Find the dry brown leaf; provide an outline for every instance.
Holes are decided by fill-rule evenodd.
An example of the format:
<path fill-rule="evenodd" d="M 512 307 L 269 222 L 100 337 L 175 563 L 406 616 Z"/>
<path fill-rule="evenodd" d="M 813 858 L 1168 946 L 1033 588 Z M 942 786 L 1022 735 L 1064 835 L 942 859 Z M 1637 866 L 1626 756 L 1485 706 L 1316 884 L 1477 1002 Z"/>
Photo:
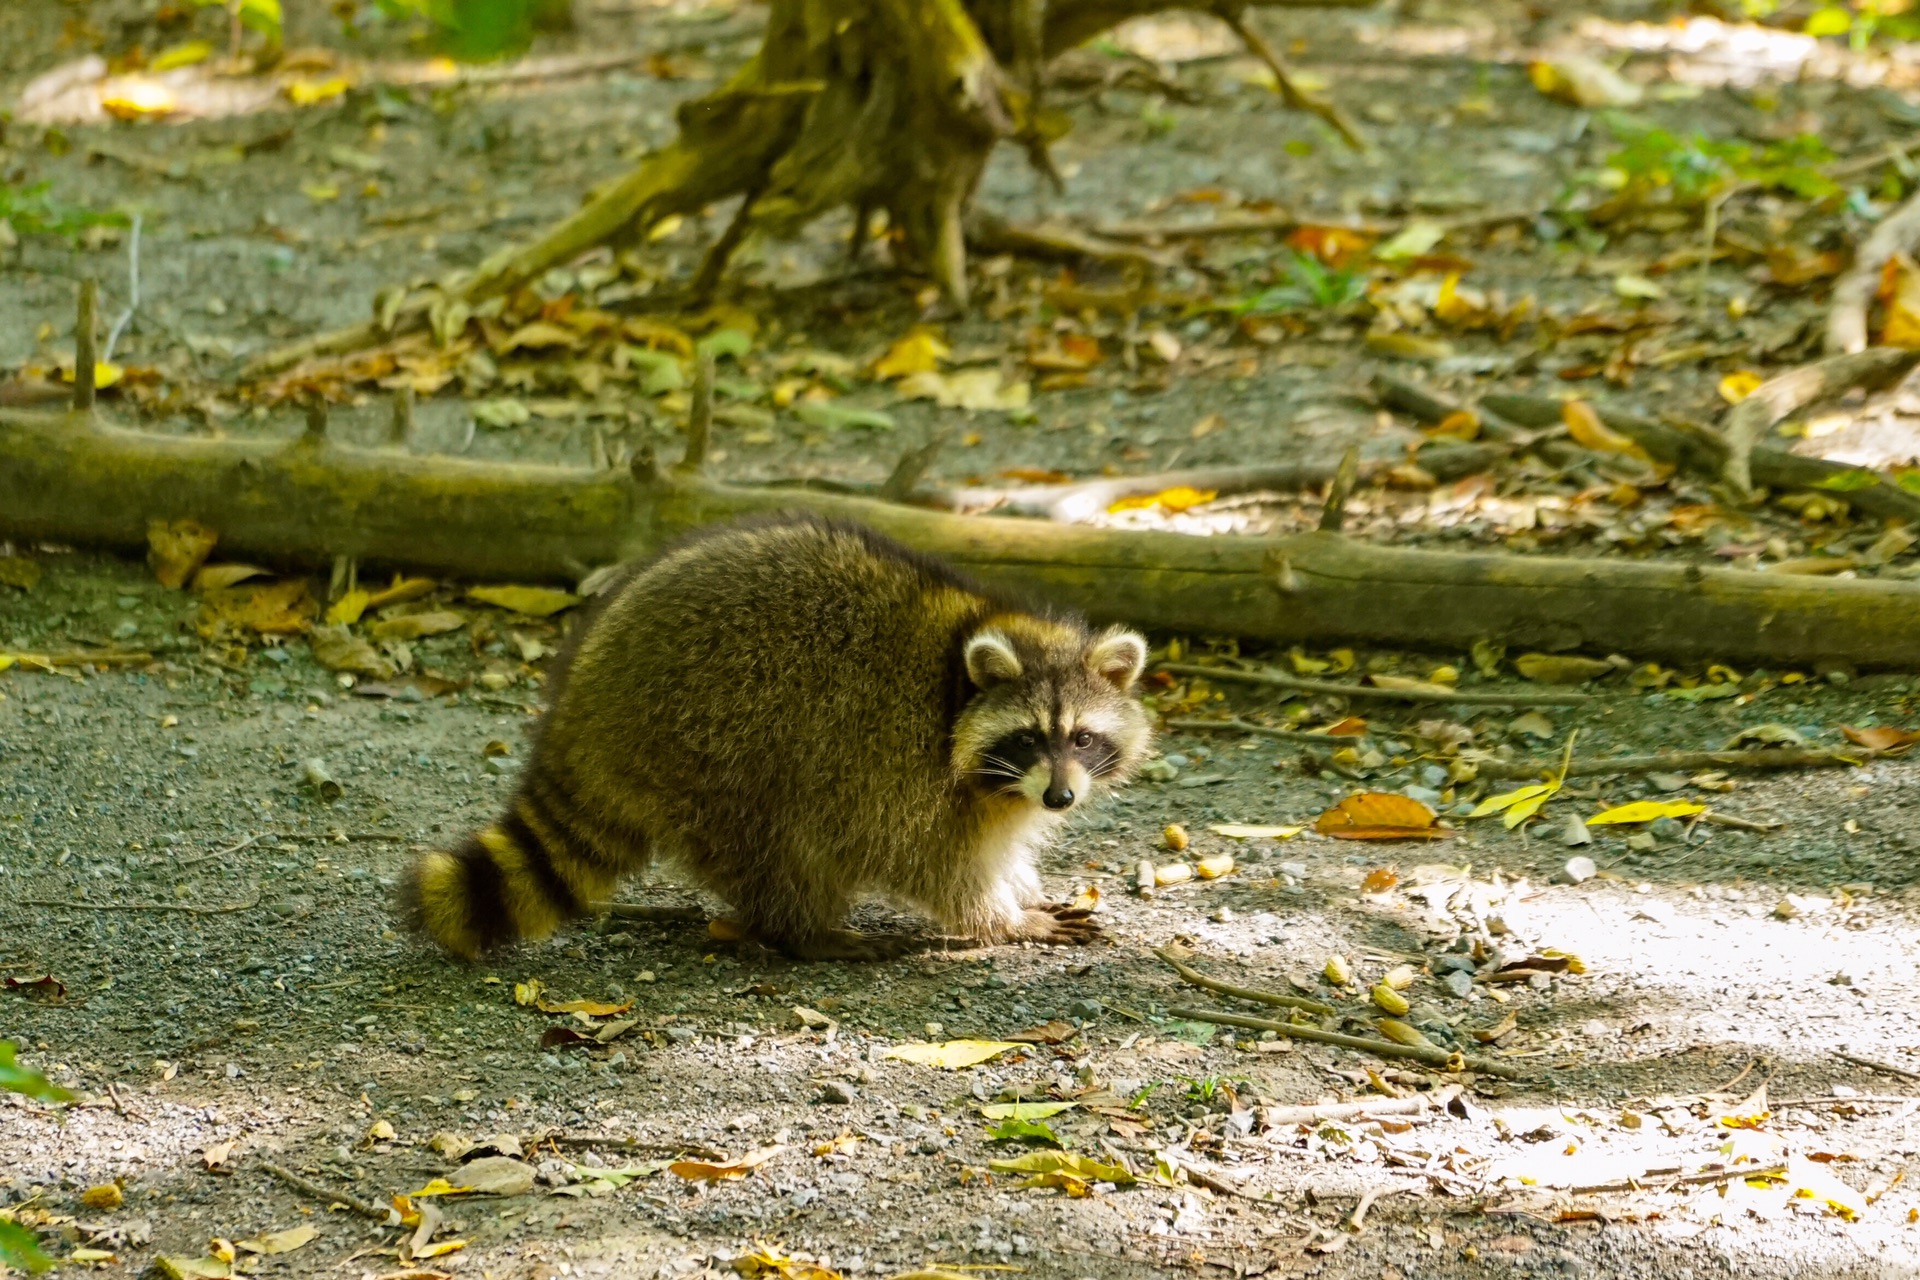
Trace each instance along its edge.
<path fill-rule="evenodd" d="M 752 1151 L 734 1160 L 725 1162 L 677 1161 L 668 1166 L 669 1172 L 689 1181 L 711 1181 L 734 1180 L 744 1178 L 784 1150 L 784 1146 L 776 1145 Z"/>
<path fill-rule="evenodd" d="M 309 634 L 308 643 L 316 662 L 330 670 L 385 679 L 394 676 L 393 666 L 365 640 L 353 634 L 345 624 L 315 627 Z"/>
<path fill-rule="evenodd" d="M 1575 655 L 1528 653 L 1514 659 L 1514 667 L 1523 678 L 1537 683 L 1554 684 L 1578 684 L 1610 674 L 1616 669 L 1610 662 Z"/>
<path fill-rule="evenodd" d="M 1902 750 L 1920 741 L 1920 732 L 1889 726 L 1881 726 L 1862 728 L 1842 725 L 1842 733 L 1848 740 L 1868 749 L 1882 752 Z"/>
<path fill-rule="evenodd" d="M 1396 868 L 1392 866 L 1385 866 L 1374 869 L 1366 874 L 1361 884 L 1362 892 L 1370 894 L 1377 894 L 1386 892 L 1397 886 L 1400 878 Z"/>
<path fill-rule="evenodd" d="M 258 566 L 243 564 L 202 565 L 192 576 L 190 589 L 197 594 L 227 588 L 249 579 L 267 575 L 268 570 Z"/>
<path fill-rule="evenodd" d="M 203 598 L 194 626 L 203 639 L 217 639 L 240 631 L 265 636 L 281 636 L 299 634 L 310 630 L 318 610 L 306 580 L 302 578 L 250 587 L 237 587 L 209 592 Z"/>
<path fill-rule="evenodd" d="M 180 589 L 204 562 L 218 541 L 218 535 L 190 518 L 171 522 L 157 520 L 149 522 L 148 531 L 149 552 L 148 562 L 158 580 L 166 587 Z"/>
<path fill-rule="evenodd" d="M 1431 839 L 1446 838 L 1452 831 L 1436 826 L 1436 813 L 1423 802 L 1396 793 L 1364 792 L 1351 795 L 1319 816 L 1314 823 L 1316 832 L 1337 838 L 1366 840 Z"/>
<path fill-rule="evenodd" d="M 383 620 L 372 625 L 368 630 L 376 640 L 409 640 L 448 633 L 466 625 L 467 619 L 458 613 L 442 610 L 403 615 Z"/>

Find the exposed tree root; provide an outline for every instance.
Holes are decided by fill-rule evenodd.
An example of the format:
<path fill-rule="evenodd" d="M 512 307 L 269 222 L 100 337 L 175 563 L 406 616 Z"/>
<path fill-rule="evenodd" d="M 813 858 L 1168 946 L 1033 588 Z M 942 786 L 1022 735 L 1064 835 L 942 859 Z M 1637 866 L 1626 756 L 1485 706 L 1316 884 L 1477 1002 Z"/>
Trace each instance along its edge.
<path fill-rule="evenodd" d="M 956 305 L 968 300 L 964 216 L 988 156 L 1001 139 L 1017 139 L 1043 173 L 1053 171 L 1035 122 L 1045 62 L 1124 19 L 1179 6 L 1172 0 L 780 0 L 771 0 L 762 46 L 720 90 L 679 108 L 680 136 L 530 244 L 504 249 L 474 271 L 409 294 L 389 295 L 371 321 L 276 348 L 251 361 L 242 376 L 257 380 L 320 356 L 352 351 L 431 324 L 438 335 L 463 328 L 470 308 L 522 288 L 593 247 L 634 238 L 662 218 L 744 195 L 741 210 L 703 264 L 697 284 L 710 290 L 732 252 L 751 231 L 785 234 L 833 209 L 884 210 L 904 261 L 927 272 Z M 1243 16 L 1250 7 L 1367 7 L 1375 0 L 1251 0 L 1209 7 L 1275 66 L 1287 105 L 1315 112 L 1354 139 L 1359 136 L 1334 107 L 1302 94 Z M 1164 264 L 1164 257 L 1136 247 L 1105 246 L 1096 235 L 1053 230 L 1026 234 L 1022 250 L 1051 249 Z"/>
<path fill-rule="evenodd" d="M 597 566 L 649 553 L 692 528 L 754 513 L 802 509 L 860 520 L 1000 585 L 1134 625 L 1305 643 L 1345 641 L 1460 650 L 1481 638 L 1545 650 L 1590 649 L 1674 658 L 1792 664 L 1841 659 L 1859 666 L 1920 669 L 1920 585 L 1884 580 L 1839 580 L 1636 562 L 1437 552 L 1367 545 L 1336 534 L 1218 538 L 956 515 L 835 494 L 718 485 L 685 468 L 659 469 L 648 452 L 628 472 L 485 462 L 342 445 L 311 431 L 291 441 L 188 438 L 119 429 L 86 414 L 0 411 L 0 535 L 143 549 L 150 521 L 192 518 L 219 532 L 223 552 L 324 567 L 340 557 L 483 577 L 579 580 Z"/>
<path fill-rule="evenodd" d="M 1915 195 L 1879 222 L 1858 251 L 1853 265 L 1834 285 L 1830 299 L 1826 336 L 1826 349 L 1835 355 L 1862 352 L 1869 344 L 1869 312 L 1887 263 L 1898 254 L 1910 253 L 1920 245 L 1920 194 Z"/>

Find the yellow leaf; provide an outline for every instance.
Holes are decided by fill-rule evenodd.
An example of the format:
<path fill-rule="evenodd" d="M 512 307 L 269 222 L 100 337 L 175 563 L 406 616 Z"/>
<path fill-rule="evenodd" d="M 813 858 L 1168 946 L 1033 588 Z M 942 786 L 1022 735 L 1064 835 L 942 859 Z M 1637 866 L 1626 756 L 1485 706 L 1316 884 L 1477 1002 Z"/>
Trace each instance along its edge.
<path fill-rule="evenodd" d="M 1199 858 L 1195 864 L 1195 872 L 1202 879 L 1216 879 L 1231 873 L 1235 867 L 1235 860 L 1231 854 L 1221 853 Z"/>
<path fill-rule="evenodd" d="M 318 1229 L 310 1224 L 304 1224 L 283 1231 L 267 1233 L 253 1239 L 237 1241 L 235 1247 L 240 1250 L 265 1255 L 288 1253 L 301 1248 L 317 1237 Z"/>
<path fill-rule="evenodd" d="M 227 588 L 249 579 L 266 575 L 268 571 L 258 566 L 242 564 L 205 565 L 193 574 L 189 589 L 198 595 Z"/>
<path fill-rule="evenodd" d="M 411 1193 L 412 1198 L 426 1198 L 461 1194 L 465 1189 L 456 1187 L 446 1179 L 437 1177 L 419 1189 Z"/>
<path fill-rule="evenodd" d="M 567 1013 L 582 1014 L 589 1017 L 606 1017 L 625 1012 L 633 1007 L 634 1001 L 630 998 L 619 1004 L 584 999 L 560 1002 L 552 1002 L 542 999 L 535 1000 L 536 1007 L 546 1013 Z"/>
<path fill-rule="evenodd" d="M 579 345 L 580 335 L 572 330 L 548 321 L 535 321 L 522 326 L 509 336 L 498 349 L 503 353 L 524 349 L 533 350 L 574 347 Z"/>
<path fill-rule="evenodd" d="M 1787 1183 L 1794 1198 L 1823 1202 L 1830 1211 L 1845 1220 L 1852 1221 L 1859 1217 L 1867 1207 L 1865 1198 L 1822 1166 L 1797 1155 L 1788 1160 Z"/>
<path fill-rule="evenodd" d="M 1610 674 L 1615 668 L 1610 663 L 1577 655 L 1529 653 L 1514 659 L 1514 666 L 1523 678 L 1536 683 L 1561 684 L 1578 684 Z"/>
<path fill-rule="evenodd" d="M 412 1250 L 412 1257 L 417 1260 L 439 1257 L 464 1249 L 468 1243 L 464 1240 L 452 1239 L 432 1242 Z"/>
<path fill-rule="evenodd" d="M 1219 835 L 1235 839 L 1252 839 L 1269 838 L 1278 840 L 1291 839 L 1306 829 L 1302 826 L 1265 825 L 1224 823 L 1210 825 L 1208 829 Z"/>
<path fill-rule="evenodd" d="M 1408 1023 L 1392 1018 L 1376 1019 L 1375 1026 L 1385 1038 L 1399 1044 L 1414 1047 L 1435 1047 L 1430 1039 L 1415 1027 Z"/>
<path fill-rule="evenodd" d="M 785 1148 L 780 1145 L 754 1150 L 734 1160 L 725 1162 L 677 1161 L 668 1166 L 668 1171 L 688 1181 L 710 1181 L 733 1180 L 744 1178 Z"/>
<path fill-rule="evenodd" d="M 338 199 L 341 193 L 338 184 L 327 181 L 309 181 L 301 184 L 301 192 L 316 203 L 326 202 Z"/>
<path fill-rule="evenodd" d="M 1009 1120 L 1034 1121 L 1046 1119 L 1076 1107 L 1077 1103 L 1073 1101 L 1034 1101 L 983 1105 L 979 1108 L 983 1117 L 990 1120 Z"/>
<path fill-rule="evenodd" d="M 516 1005 L 524 1006 L 534 1006 L 545 986 L 539 979 L 536 978 L 514 984 L 513 995 Z"/>
<path fill-rule="evenodd" d="M 1217 490 L 1202 490 L 1181 484 L 1151 495 L 1136 495 L 1123 498 L 1111 504 L 1108 510 L 1111 514 L 1128 510 L 1158 507 L 1171 512 L 1178 513 L 1213 500 L 1217 495 Z"/>
<path fill-rule="evenodd" d="M 1521 800 L 1507 808 L 1503 818 L 1503 826 L 1509 830 L 1514 829 L 1538 812 L 1559 788 L 1559 783 L 1555 782 L 1541 794 Z"/>
<path fill-rule="evenodd" d="M 213 44 L 204 40 L 191 40 L 171 46 L 157 53 L 149 64 L 149 70 L 157 73 L 197 64 L 206 61 L 213 52 Z"/>
<path fill-rule="evenodd" d="M 369 592 L 357 588 L 345 593 L 329 607 L 325 615 L 325 622 L 330 625 L 348 625 L 358 622 L 367 609 L 372 598 Z"/>
<path fill-rule="evenodd" d="M 1027 408 L 1031 398 L 1031 386 L 1025 379 L 1006 384 L 999 369 L 989 367 L 944 373 L 927 371 L 905 375 L 896 384 L 897 391 L 906 399 L 931 399 L 943 407 L 971 410 L 1007 411 Z"/>
<path fill-rule="evenodd" d="M 96 361 L 95 366 L 95 385 L 97 389 L 103 390 L 111 388 L 123 379 L 125 371 L 122 365 Z M 74 379 L 74 371 L 63 366 L 60 371 L 60 377 L 63 382 L 71 383 Z"/>
<path fill-rule="evenodd" d="M 8 654 L 0 653 L 0 671 L 3 671 L 15 665 L 17 660 L 14 655 Z"/>
<path fill-rule="evenodd" d="M 1412 678 L 1382 674 L 1372 674 L 1369 678 L 1373 687 L 1400 692 L 1416 693 L 1430 695 L 1444 695 L 1451 691 L 1448 686 L 1434 682 Z"/>
<path fill-rule="evenodd" d="M 1009 1050 L 1024 1047 L 1015 1043 L 974 1040 L 956 1040 L 940 1044 L 922 1043 L 908 1043 L 893 1047 L 884 1054 L 885 1058 L 946 1069 L 962 1069 L 983 1063 Z"/>
<path fill-rule="evenodd" d="M 299 106 L 308 106 L 320 104 L 341 96 L 351 87 L 351 80 L 344 76 L 335 76 L 324 80 L 312 79 L 299 79 L 288 84 L 285 91 L 290 101 Z"/>
<path fill-rule="evenodd" d="M 109 1182 L 90 1187 L 81 1195 L 81 1202 L 88 1208 L 105 1211 L 117 1209 L 124 1203 L 124 1193 L 118 1184 Z"/>
<path fill-rule="evenodd" d="M 384 1118 L 374 1122 L 369 1129 L 366 1136 L 369 1141 L 395 1141 L 398 1135 L 392 1123 Z"/>
<path fill-rule="evenodd" d="M 217 1258 L 207 1257 L 192 1259 L 177 1256 L 159 1255 L 154 1258 L 151 1268 L 166 1280 L 224 1280 L 232 1274 L 227 1262 Z"/>
<path fill-rule="evenodd" d="M 989 1168 L 996 1172 L 1033 1174 L 1037 1175 L 1064 1174 L 1090 1182 L 1108 1182 L 1117 1185 L 1129 1185 L 1138 1180 L 1130 1169 L 1116 1163 L 1105 1163 L 1086 1156 L 1059 1150 L 1029 1152 L 1018 1157 L 989 1161 Z"/>
<path fill-rule="evenodd" d="M 1435 812 L 1421 801 L 1397 793 L 1363 792 L 1351 795 L 1316 818 L 1314 829 L 1321 834 L 1344 839 L 1380 840 L 1444 838 L 1452 833 L 1449 829 L 1437 827 Z"/>
<path fill-rule="evenodd" d="M 1537 783 L 1489 797 L 1481 801 L 1468 816 L 1473 817 L 1483 817 L 1508 810 L 1513 806 L 1538 797 L 1543 801 L 1559 788 L 1557 783 Z"/>
<path fill-rule="evenodd" d="M 1638 801 L 1610 808 L 1585 820 L 1588 826 L 1650 822 L 1663 817 L 1679 818 L 1692 816 L 1706 811 L 1707 805 L 1684 801 Z"/>
<path fill-rule="evenodd" d="M 581 603 L 581 597 L 558 589 L 510 585 L 472 588 L 465 597 L 529 616 L 546 617 Z"/>
<path fill-rule="evenodd" d="M 1719 382 L 1717 388 L 1719 394 L 1730 405 L 1739 403 L 1752 394 L 1764 381 L 1761 375 L 1751 370 L 1741 370 L 1725 375 Z"/>
<path fill-rule="evenodd" d="M 885 355 L 874 365 L 873 374 L 878 379 L 891 379 L 917 373 L 931 372 L 937 369 L 941 361 L 951 354 L 950 349 L 932 329 L 916 328 L 894 343 Z"/>
<path fill-rule="evenodd" d="M 1887 264 L 1882 274 L 1880 298 L 1886 310 L 1879 342 L 1883 345 L 1920 349 L 1920 268 L 1904 255 L 1895 255 Z"/>
<path fill-rule="evenodd" d="M 130 75 L 107 80 L 101 87 L 101 104 L 108 113 L 118 118 L 128 120 L 169 114 L 176 109 L 177 102 L 171 89 L 159 82 L 144 76 Z"/>
<path fill-rule="evenodd" d="M 402 615 L 377 622 L 369 629 L 372 636 L 379 640 L 410 640 L 447 633 L 465 626 L 467 620 L 460 614 L 444 610 Z"/>
<path fill-rule="evenodd" d="M 1562 418 L 1574 442 L 1590 449 L 1645 457 L 1644 452 L 1636 442 L 1607 426 L 1593 406 L 1584 401 L 1573 400 L 1562 403 Z"/>
<path fill-rule="evenodd" d="M 684 216 L 679 214 L 672 214 L 662 218 L 647 231 L 647 238 L 651 243 L 668 239 L 684 225 Z"/>

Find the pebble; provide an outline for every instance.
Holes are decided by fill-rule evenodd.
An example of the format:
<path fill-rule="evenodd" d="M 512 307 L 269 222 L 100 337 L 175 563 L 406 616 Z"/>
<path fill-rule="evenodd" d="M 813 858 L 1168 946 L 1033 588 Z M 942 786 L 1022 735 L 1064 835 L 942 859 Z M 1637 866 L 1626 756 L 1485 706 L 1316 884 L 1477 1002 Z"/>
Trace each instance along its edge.
<path fill-rule="evenodd" d="M 1467 999 L 1472 995 L 1473 985 L 1471 972 L 1458 969 L 1454 969 L 1441 976 L 1441 985 L 1458 999 Z"/>
<path fill-rule="evenodd" d="M 1433 962 L 1433 969 L 1438 976 L 1456 972 L 1473 973 L 1476 967 L 1472 957 L 1466 954 L 1453 953 L 1440 955 Z"/>
<path fill-rule="evenodd" d="M 1584 855 L 1571 858 L 1565 865 L 1564 874 L 1566 881 L 1573 884 L 1583 883 L 1594 878 L 1597 874 L 1597 866 L 1593 859 Z"/>
<path fill-rule="evenodd" d="M 1569 815 L 1562 832 L 1562 843 L 1569 847 L 1578 847 L 1590 845 L 1593 839 L 1591 832 L 1583 820 L 1577 815 Z"/>
<path fill-rule="evenodd" d="M 854 1103 L 858 1092 L 852 1085 L 838 1081 L 825 1081 L 821 1085 L 815 1101 L 822 1104 L 843 1105 Z"/>
<path fill-rule="evenodd" d="M 1283 874 L 1292 876 L 1298 879 L 1304 879 L 1307 874 L 1307 868 L 1305 862 L 1291 861 L 1279 863 L 1278 870 Z"/>
<path fill-rule="evenodd" d="M 1685 836 L 1685 826 L 1673 817 L 1663 816 L 1649 824 L 1648 830 L 1655 838 L 1663 841 L 1678 840 Z"/>
<path fill-rule="evenodd" d="M 1071 1001 L 1068 1007 L 1069 1016 L 1084 1021 L 1092 1021 L 1102 1017 L 1105 1008 L 1098 999 L 1082 997 Z"/>
<path fill-rule="evenodd" d="M 1403 788 L 1403 794 L 1431 807 L 1439 805 L 1441 801 L 1441 791 L 1429 787 L 1417 785 L 1409 785 Z"/>
<path fill-rule="evenodd" d="M 1420 777 L 1422 784 L 1437 791 L 1444 789 L 1448 782 L 1448 771 L 1444 766 L 1430 764 L 1422 768 Z"/>

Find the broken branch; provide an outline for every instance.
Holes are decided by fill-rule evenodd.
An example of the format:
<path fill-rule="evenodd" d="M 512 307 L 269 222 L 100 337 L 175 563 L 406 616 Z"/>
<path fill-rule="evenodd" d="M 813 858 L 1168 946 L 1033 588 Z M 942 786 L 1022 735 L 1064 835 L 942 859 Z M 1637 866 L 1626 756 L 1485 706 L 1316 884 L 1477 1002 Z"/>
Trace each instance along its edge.
<path fill-rule="evenodd" d="M 1758 441 L 1776 424 L 1806 406 L 1836 397 L 1854 389 L 1874 391 L 1896 383 L 1920 363 L 1920 351 L 1891 347 L 1876 347 L 1839 354 L 1780 374 L 1762 384 L 1728 411 L 1723 430 L 1726 448 L 1723 476 L 1742 497 L 1752 494 L 1751 456 Z"/>
<path fill-rule="evenodd" d="M 265 1172 L 297 1191 L 326 1204 L 340 1204 L 361 1217 L 386 1225 L 397 1225 L 400 1217 L 396 1210 L 373 1205 L 347 1192 L 328 1187 L 271 1162 L 263 1162 L 258 1166 Z"/>
<path fill-rule="evenodd" d="M 1178 663 L 1160 663 L 1158 669 L 1184 675 L 1207 677 L 1226 681 L 1266 685 L 1298 692 L 1405 701 L 1485 705 L 1563 706 L 1588 704 L 1596 700 L 1591 695 L 1524 691 L 1505 693 L 1449 690 L 1438 688 L 1403 689 L 1300 678 L 1265 668 L 1253 669 L 1217 667 Z"/>
<path fill-rule="evenodd" d="M 1242 732 L 1286 741 L 1349 746 L 1362 740 L 1361 735 L 1340 735 L 1309 731 L 1281 729 L 1255 723 L 1237 717 L 1225 720 L 1184 717 L 1165 720 L 1165 725 L 1168 729 L 1207 732 Z"/>
<path fill-rule="evenodd" d="M 1875 759 L 1876 752 L 1862 750 L 1834 749 L 1807 750 L 1775 748 L 1743 750 L 1674 752 L 1648 755 L 1577 759 L 1566 764 L 1564 776 L 1600 776 L 1712 769 L 1776 770 L 1831 766 L 1858 766 Z M 1560 760 L 1509 762 L 1491 760 L 1477 763 L 1478 777 L 1501 780 L 1544 778 L 1563 775 Z"/>
<path fill-rule="evenodd" d="M 1190 984 L 1218 993 L 1255 1002 L 1298 1009 L 1318 1015 L 1329 1015 L 1335 1012 L 1334 1008 L 1318 1001 L 1257 989 L 1240 987 L 1211 977 L 1184 963 L 1164 947 L 1155 950 L 1155 955 L 1173 968 L 1182 979 Z"/>
<path fill-rule="evenodd" d="M 1381 1057 L 1416 1061 L 1445 1070 L 1465 1070 L 1507 1078 L 1518 1078 L 1518 1070 L 1506 1064 L 1450 1052 L 1439 1047 L 1404 1045 L 1382 1039 L 1355 1036 L 1245 1015 L 1176 1006 L 1168 1010 L 1168 1016 L 1194 1021 L 1258 1030 L 1270 1030 L 1282 1036 L 1371 1053 Z"/>

